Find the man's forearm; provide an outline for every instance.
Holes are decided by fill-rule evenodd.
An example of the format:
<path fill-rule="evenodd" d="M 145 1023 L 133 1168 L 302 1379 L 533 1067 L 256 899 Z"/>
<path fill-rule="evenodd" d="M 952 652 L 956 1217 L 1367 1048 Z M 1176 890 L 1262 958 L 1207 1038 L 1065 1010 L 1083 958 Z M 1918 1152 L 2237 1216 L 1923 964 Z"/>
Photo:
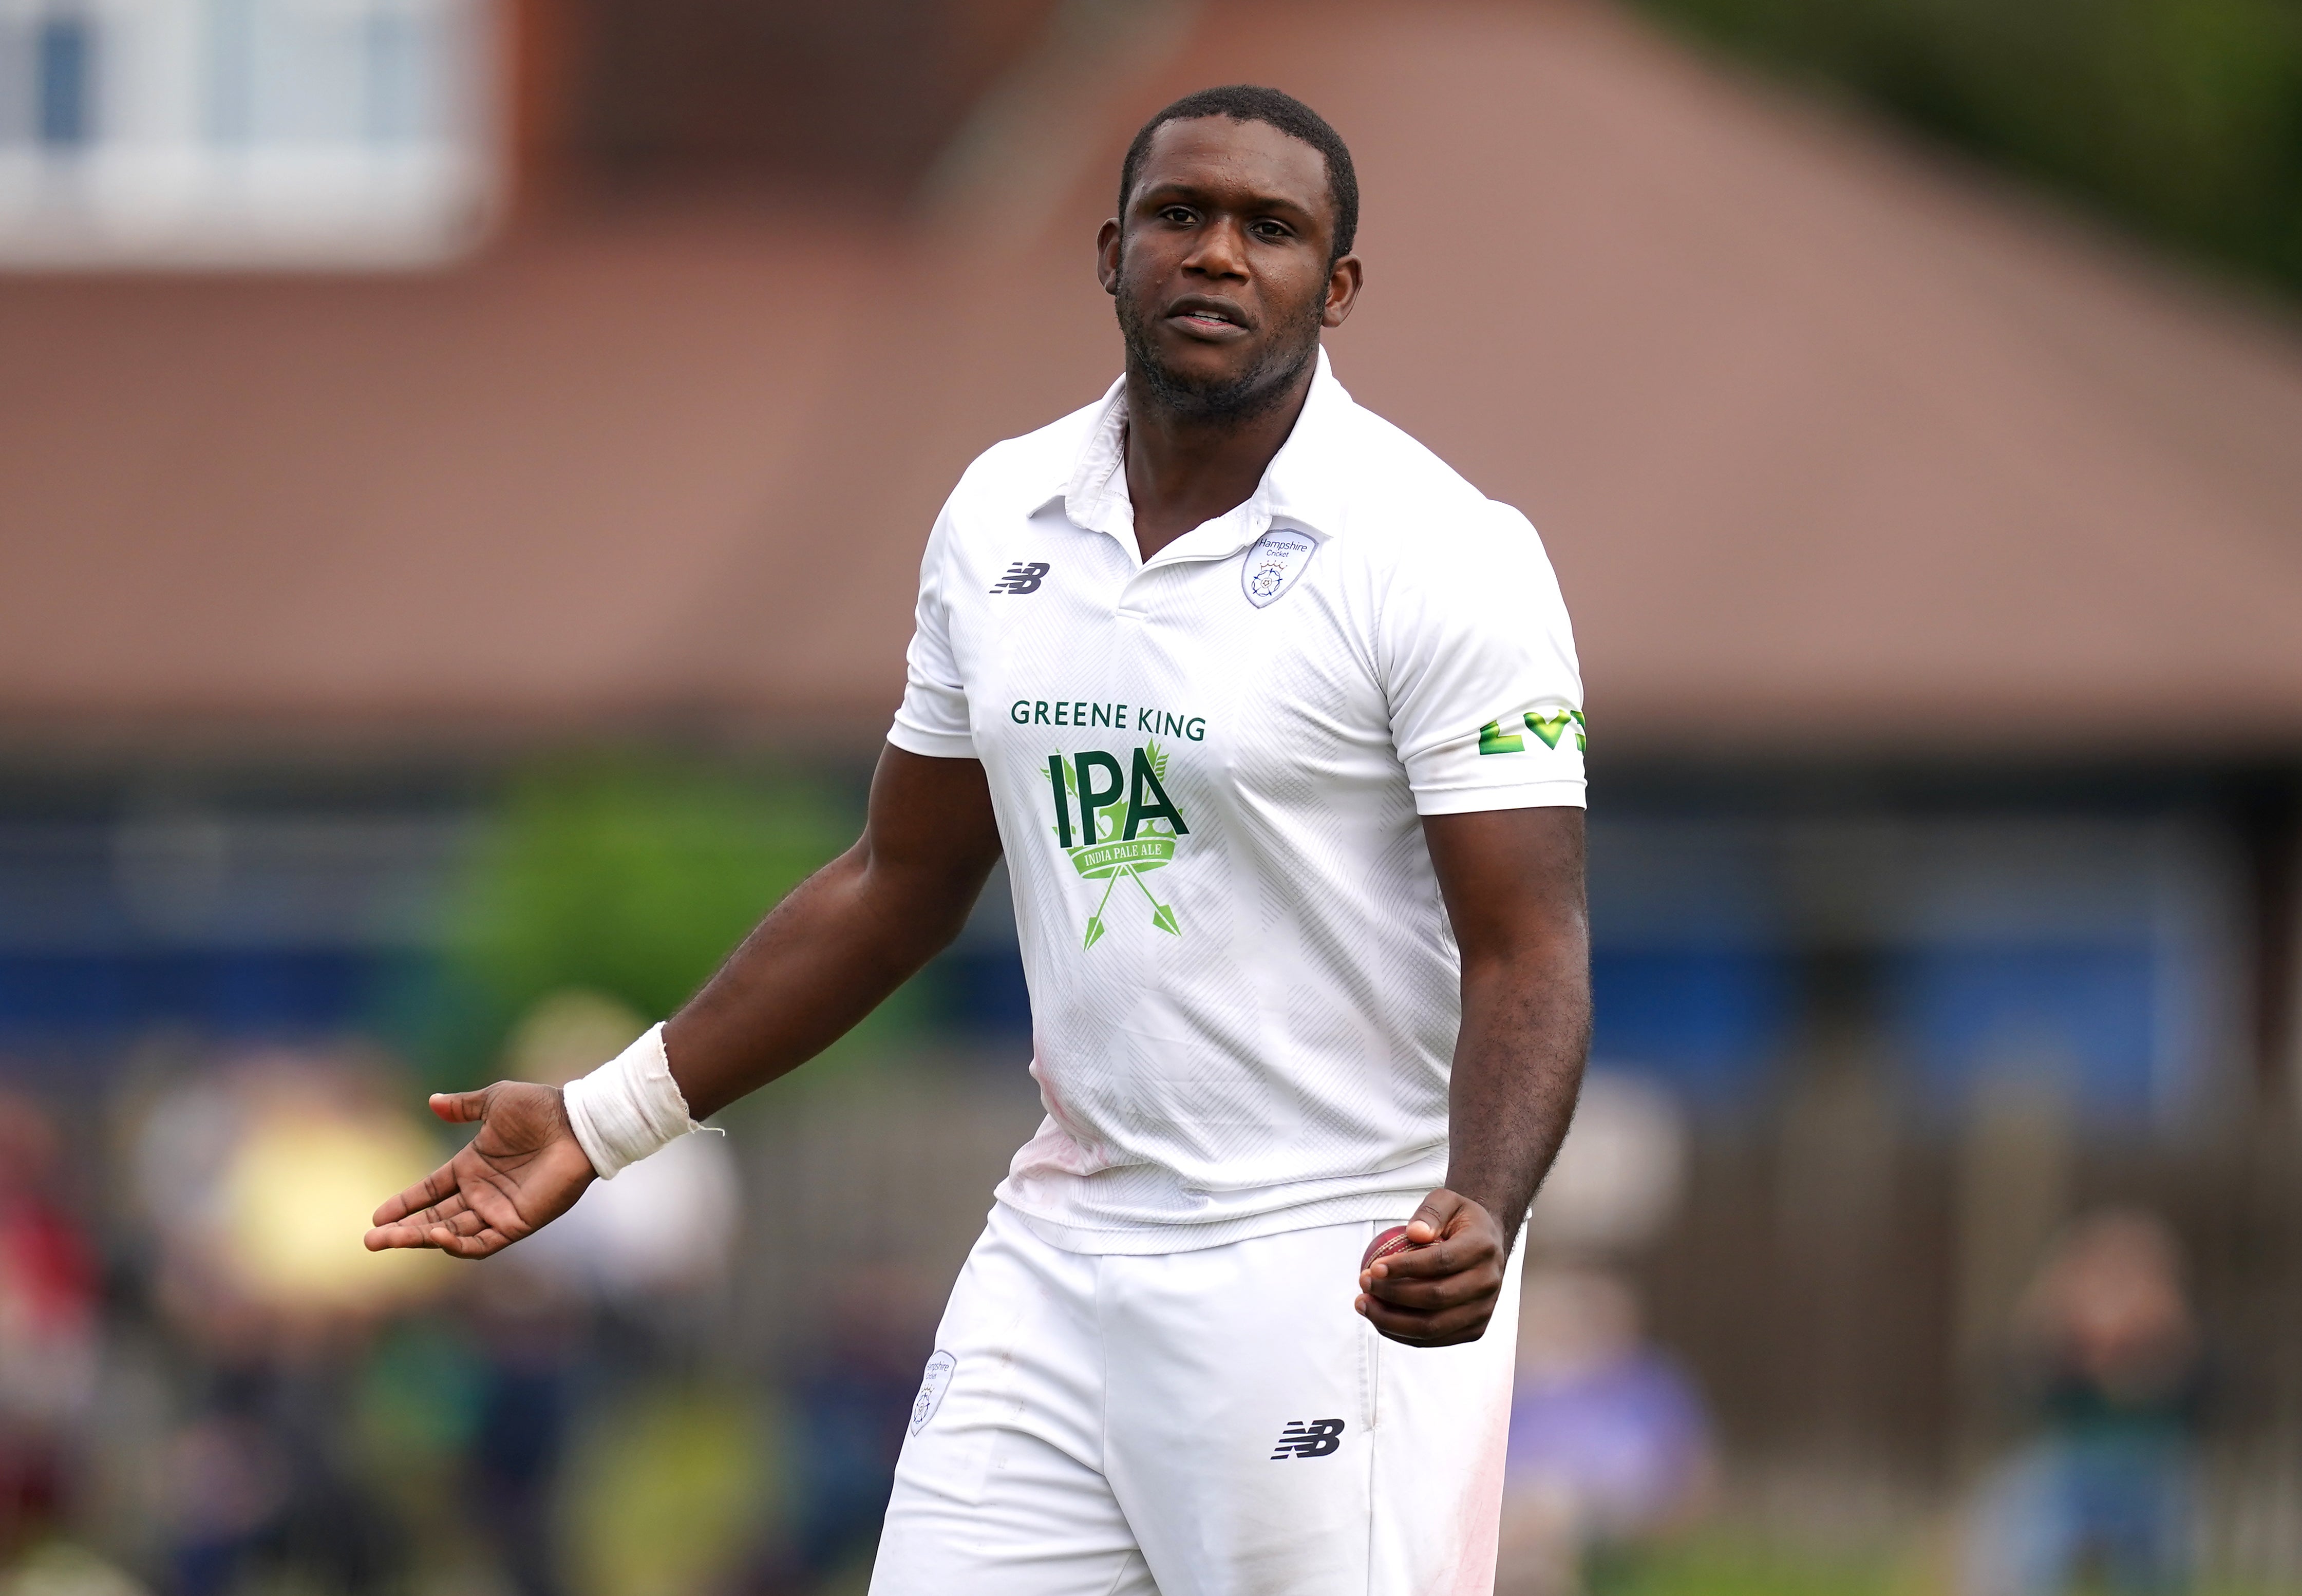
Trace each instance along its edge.
<path fill-rule="evenodd" d="M 1591 1012 L 1586 937 L 1579 919 L 1524 948 L 1466 964 L 1463 983 L 1463 1020 L 1451 1077 L 1449 1189 L 1482 1204 L 1502 1227 L 1506 1238 L 1515 1239 L 1525 1214 L 1568 1128 L 1587 1055 Z"/>
<path fill-rule="evenodd" d="M 937 924 L 931 915 L 906 915 L 881 900 L 887 895 L 857 850 L 828 864 L 789 895 L 740 945 L 706 986 L 666 1024 L 665 1046 L 675 1079 L 696 1118 L 702 1118 L 812 1058 L 861 1021 L 953 938 L 959 923 Z"/>

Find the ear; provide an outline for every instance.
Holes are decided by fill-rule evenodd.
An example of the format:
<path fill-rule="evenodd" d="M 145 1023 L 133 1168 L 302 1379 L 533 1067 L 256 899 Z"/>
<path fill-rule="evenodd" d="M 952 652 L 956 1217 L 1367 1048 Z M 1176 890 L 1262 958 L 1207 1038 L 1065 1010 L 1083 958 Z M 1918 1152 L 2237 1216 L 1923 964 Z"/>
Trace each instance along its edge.
<path fill-rule="evenodd" d="M 1122 235 L 1120 222 L 1114 218 L 1106 220 L 1099 229 L 1097 241 L 1097 277 L 1105 292 L 1115 297 L 1119 282 Z"/>
<path fill-rule="evenodd" d="M 1331 269 L 1325 305 L 1322 315 L 1322 326 L 1328 328 L 1340 327 L 1348 317 L 1363 283 L 1363 268 L 1356 255 L 1340 257 Z"/>

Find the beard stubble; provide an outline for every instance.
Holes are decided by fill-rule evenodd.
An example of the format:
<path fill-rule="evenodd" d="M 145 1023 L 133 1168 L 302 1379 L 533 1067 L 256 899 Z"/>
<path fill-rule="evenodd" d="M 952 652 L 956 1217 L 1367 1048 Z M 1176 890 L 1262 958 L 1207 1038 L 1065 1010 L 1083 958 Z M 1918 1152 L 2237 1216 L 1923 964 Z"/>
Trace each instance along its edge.
<path fill-rule="evenodd" d="M 1156 403 L 1180 419 L 1201 422 L 1240 422 L 1257 416 L 1281 402 L 1302 372 L 1315 359 L 1324 308 L 1322 301 L 1313 300 L 1247 370 L 1232 377 L 1213 381 L 1196 379 L 1172 370 L 1162 361 L 1148 323 L 1133 298 L 1122 264 L 1115 307 L 1130 368 L 1141 374 Z"/>

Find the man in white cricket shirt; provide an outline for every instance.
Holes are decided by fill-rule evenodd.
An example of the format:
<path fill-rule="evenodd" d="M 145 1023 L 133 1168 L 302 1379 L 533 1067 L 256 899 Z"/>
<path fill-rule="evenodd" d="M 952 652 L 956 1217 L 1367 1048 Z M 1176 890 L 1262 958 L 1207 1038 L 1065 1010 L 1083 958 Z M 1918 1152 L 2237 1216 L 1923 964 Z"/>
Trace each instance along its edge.
<path fill-rule="evenodd" d="M 1273 89 L 1205 90 L 1161 112 L 1130 148 L 1098 263 L 1125 338 L 1126 373 L 1096 403 L 984 454 L 962 476 L 927 542 L 906 692 L 875 778 L 863 838 L 779 904 L 695 998 L 625 1054 L 562 1091 L 518 1082 L 433 1099 L 435 1113 L 482 1127 L 464 1153 L 380 1210 L 368 1243 L 486 1256 L 562 1213 L 582 1191 L 828 1046 L 950 941 L 1003 853 L 1013 884 L 1046 1120 L 1015 1159 L 945 1315 L 912 1416 L 871 1587 L 882 1596 L 1468 1592 L 1491 1589 L 1513 1347 L 1518 1225 L 1570 1118 L 1588 1032 L 1581 686 L 1566 610 L 1534 530 L 1348 397 L 1320 348 L 1358 295 L 1356 176 L 1342 140 L 1312 111 Z M 1365 1266 L 1369 1242 L 1405 1221 L 1408 1247 Z"/>

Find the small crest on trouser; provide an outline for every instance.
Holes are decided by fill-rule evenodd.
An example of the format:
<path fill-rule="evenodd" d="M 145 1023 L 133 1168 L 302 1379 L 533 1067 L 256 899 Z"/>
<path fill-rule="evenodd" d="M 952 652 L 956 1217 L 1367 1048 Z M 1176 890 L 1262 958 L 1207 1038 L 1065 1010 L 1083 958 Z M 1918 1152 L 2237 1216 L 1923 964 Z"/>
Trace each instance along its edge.
<path fill-rule="evenodd" d="M 1273 603 L 1301 575 L 1315 549 L 1315 540 L 1303 533 L 1273 529 L 1266 533 L 1248 550 L 1241 575 L 1247 599 L 1258 609 Z"/>

